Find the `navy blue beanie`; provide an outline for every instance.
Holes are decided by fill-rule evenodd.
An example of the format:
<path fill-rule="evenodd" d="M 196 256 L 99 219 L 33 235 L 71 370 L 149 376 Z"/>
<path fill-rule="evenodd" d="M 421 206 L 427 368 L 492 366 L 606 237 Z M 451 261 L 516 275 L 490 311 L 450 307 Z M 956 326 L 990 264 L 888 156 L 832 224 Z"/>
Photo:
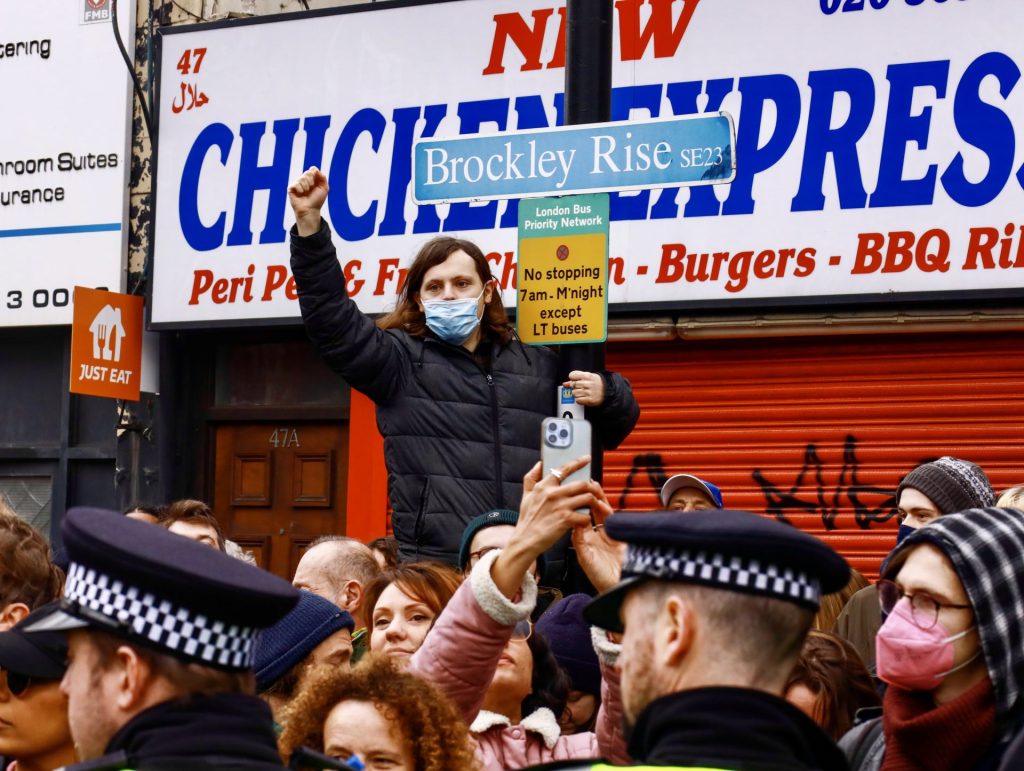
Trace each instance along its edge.
<path fill-rule="evenodd" d="M 292 610 L 275 624 L 262 632 L 257 639 L 254 648 L 254 667 L 258 692 L 262 692 L 272 686 L 276 681 L 304 659 L 322 642 L 336 632 L 346 628 L 351 632 L 355 626 L 352 616 L 329 601 L 308 591 L 302 590 L 298 602 Z"/>
<path fill-rule="evenodd" d="M 556 603 L 537 621 L 535 628 L 547 641 L 557 661 L 570 677 L 573 689 L 600 697 L 601 675 L 598 659 L 591 640 L 590 625 L 584 620 L 583 610 L 592 598 L 584 593 L 568 595 Z"/>

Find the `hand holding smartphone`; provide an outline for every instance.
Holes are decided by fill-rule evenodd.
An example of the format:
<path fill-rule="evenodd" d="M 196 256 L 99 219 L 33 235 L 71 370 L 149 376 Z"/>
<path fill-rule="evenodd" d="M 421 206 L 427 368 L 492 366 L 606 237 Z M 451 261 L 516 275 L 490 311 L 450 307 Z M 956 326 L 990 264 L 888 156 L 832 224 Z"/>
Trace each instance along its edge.
<path fill-rule="evenodd" d="M 566 463 L 591 453 L 591 425 L 586 419 L 567 419 L 559 417 L 549 417 L 542 420 L 542 435 L 541 448 L 542 472 L 545 476 Z M 581 481 L 589 481 L 591 477 L 591 463 L 587 464 L 560 481 L 563 483 Z"/>

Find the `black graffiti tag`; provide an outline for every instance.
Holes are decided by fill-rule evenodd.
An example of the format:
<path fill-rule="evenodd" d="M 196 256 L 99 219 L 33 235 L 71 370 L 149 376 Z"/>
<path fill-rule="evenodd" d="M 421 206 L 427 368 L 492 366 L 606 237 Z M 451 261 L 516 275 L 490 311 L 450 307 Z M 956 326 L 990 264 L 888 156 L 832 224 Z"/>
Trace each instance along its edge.
<path fill-rule="evenodd" d="M 858 477 L 860 464 L 856 456 L 857 438 L 849 434 L 844 441 L 843 462 L 835 485 L 829 486 L 825 480 L 826 463 L 822 460 L 814 443 L 805 444 L 803 463 L 792 484 L 786 488 L 768 479 L 760 469 L 753 469 L 752 476 L 765 497 L 765 512 L 788 523 L 787 515 L 795 513 L 818 514 L 825 528 L 830 531 L 838 529 L 837 521 L 841 512 L 852 509 L 856 525 L 863 530 L 888 521 L 896 514 L 896 489 L 868 485 L 861 483 Z M 627 500 L 631 493 L 643 490 L 660 491 L 668 477 L 663 456 L 658 453 L 642 453 L 634 456 L 617 506 L 619 510 L 627 509 Z"/>
<path fill-rule="evenodd" d="M 863 485 L 858 478 L 859 463 L 856 456 L 856 438 L 849 434 L 844 441 L 843 464 L 836 484 L 830 489 L 824 479 L 824 464 L 818 453 L 816 445 L 810 442 L 805 446 L 803 464 L 792 485 L 786 491 L 767 479 L 759 468 L 752 472 L 753 479 L 760 487 L 765 497 L 766 512 L 788 523 L 787 513 L 801 512 L 819 515 L 826 530 L 838 529 L 836 521 L 840 511 L 848 506 L 853 509 L 855 522 L 861 529 L 868 529 L 875 523 L 884 523 L 895 515 L 896 493 L 894 489 Z M 880 495 L 883 499 L 875 506 L 868 505 L 864 498 L 877 499 Z M 800 492 L 812 487 L 813 492 L 809 491 L 802 497 Z M 813 481 L 806 478 L 813 475 Z"/>
<path fill-rule="evenodd" d="M 634 456 L 631 468 L 627 476 L 624 487 L 619 499 L 617 509 L 622 510 L 627 508 L 626 503 L 629 493 L 640 488 L 639 479 L 642 475 L 646 475 L 648 482 L 655 491 L 659 493 L 667 478 L 663 456 L 657 453 L 645 453 Z"/>

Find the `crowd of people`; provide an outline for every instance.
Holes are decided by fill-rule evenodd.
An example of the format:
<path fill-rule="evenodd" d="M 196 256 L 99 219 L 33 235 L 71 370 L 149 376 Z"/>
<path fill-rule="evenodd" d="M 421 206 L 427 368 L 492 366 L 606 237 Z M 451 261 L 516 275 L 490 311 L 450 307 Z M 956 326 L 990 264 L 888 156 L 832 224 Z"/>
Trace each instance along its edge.
<path fill-rule="evenodd" d="M 542 420 L 555 414 L 556 389 L 564 389 L 582 407 L 599 446 L 614 447 L 630 433 L 641 413 L 628 381 L 617 373 L 563 368 L 556 352 L 518 341 L 484 253 L 471 242 L 442 236 L 427 243 L 411 263 L 395 311 L 375 322 L 352 302 L 321 210 L 328 192 L 327 178 L 313 167 L 290 186 L 292 266 L 305 326 L 328 365 L 375 402 L 384 445 L 395 535 L 366 543 L 328 533 L 307 546 L 289 582 L 266 571 L 224 534 L 212 508 L 197 499 L 115 512 L 76 507 L 62 518 L 60 552 L 11 511 L 0 511 L 0 756 L 7 771 L 233 769 L 367 769 L 371 771 L 491 771 L 629 766 L 750 771 L 999 771 L 1024 767 L 1024 486 L 1008 490 L 998 501 L 982 468 L 949 455 L 907 470 L 897 490 L 898 533 L 873 583 L 825 543 L 778 520 L 725 507 L 730 492 L 691 472 L 665 479 L 657 512 L 614 512 L 599 483 L 585 478 L 589 455 L 546 468 L 539 462 Z"/>
<path fill-rule="evenodd" d="M 8 771 L 111 769 L 318 768 L 441 771 L 630 766 L 732 769 L 1016 769 L 1024 762 L 1024 521 L 1019 487 L 996 499 L 981 467 L 945 456 L 908 471 L 898 489 L 898 540 L 870 584 L 822 541 L 773 519 L 723 508 L 722 490 L 693 474 L 674 475 L 662 488 L 662 512 L 614 512 L 597 482 L 559 483 L 587 460 L 582 458 L 543 476 L 539 464 L 525 475 L 519 508 L 486 510 L 464 527 L 455 562 L 404 559 L 393 537 L 365 543 L 333 534 L 308 545 L 289 583 L 260 569 L 225 537 L 213 512 L 199 500 L 118 512 L 73 508 L 64 519 L 60 553 L 12 511 L 0 511 L 0 753 Z M 562 593 L 542 583 L 549 552 L 566 533 L 596 596 Z M 853 603 L 870 595 L 874 612 Z"/>

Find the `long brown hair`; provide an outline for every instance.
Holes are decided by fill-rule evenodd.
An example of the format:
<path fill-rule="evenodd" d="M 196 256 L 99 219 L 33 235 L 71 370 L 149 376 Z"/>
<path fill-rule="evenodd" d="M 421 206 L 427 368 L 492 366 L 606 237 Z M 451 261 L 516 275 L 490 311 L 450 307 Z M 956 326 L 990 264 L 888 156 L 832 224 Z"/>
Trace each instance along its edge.
<path fill-rule="evenodd" d="M 320 752 L 324 751 L 323 727 L 331 710 L 340 703 L 351 700 L 369 702 L 379 709 L 402 734 L 412 749 L 416 771 L 472 771 L 478 768 L 467 727 L 455 706 L 435 687 L 416 675 L 401 670 L 386 656 L 370 653 L 351 671 L 347 672 L 320 666 L 281 716 L 284 729 L 279 741 L 279 748 L 286 761 L 298 747 L 305 746 Z"/>
<path fill-rule="evenodd" d="M 813 719 L 833 740 L 838 741 L 852 726 L 857 709 L 879 706 L 880 700 L 871 676 L 855 648 L 844 639 L 835 635 L 813 630 L 808 633 L 799 659 L 787 682 L 784 693 L 797 684 L 803 685 L 816 696 Z"/>
<path fill-rule="evenodd" d="M 382 592 L 391 584 L 397 584 L 399 589 L 405 594 L 428 607 L 436 618 L 448 603 L 463 580 L 463 576 L 447 564 L 436 562 L 418 562 L 414 563 L 404 563 L 385 571 L 366 587 L 363 600 L 366 610 L 366 620 L 369 630 L 368 642 L 372 641 L 373 631 L 373 614 Z"/>
<path fill-rule="evenodd" d="M 484 285 L 494 280 L 488 260 L 478 246 L 467 240 L 441 236 L 428 241 L 419 251 L 409 269 L 394 310 L 378 320 L 378 326 L 383 329 L 401 329 L 414 336 L 423 337 L 427 332 L 425 316 L 418 306 L 417 302 L 426 272 L 433 267 L 444 262 L 456 251 L 463 251 L 473 259 L 478 277 Z M 500 295 L 499 288 L 496 283 L 490 302 L 486 304 L 481 321 L 481 333 L 484 338 L 494 338 L 506 343 L 511 334 L 511 325 Z"/>
<path fill-rule="evenodd" d="M 837 592 L 825 595 L 821 599 L 820 605 L 811 627 L 824 632 L 832 632 L 839 616 L 846 605 L 854 594 L 870 585 L 868 581 L 859 571 L 851 568 L 849 581 L 845 587 Z"/>

